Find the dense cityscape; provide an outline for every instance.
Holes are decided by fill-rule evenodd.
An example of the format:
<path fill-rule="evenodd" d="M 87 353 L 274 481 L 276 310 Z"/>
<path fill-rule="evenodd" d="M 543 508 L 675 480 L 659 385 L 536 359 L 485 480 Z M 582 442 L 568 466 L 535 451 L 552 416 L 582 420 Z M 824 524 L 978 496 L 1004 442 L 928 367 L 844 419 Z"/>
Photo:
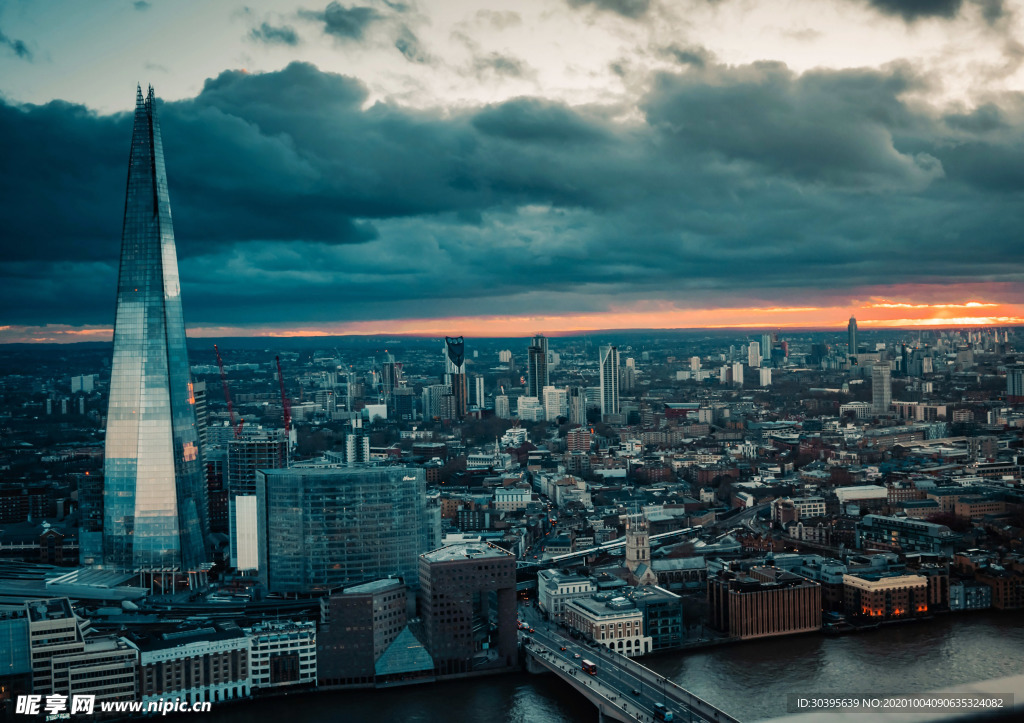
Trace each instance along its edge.
<path fill-rule="evenodd" d="M 202 720 L 599 722 L 880 721 L 1019 720 L 1024 705 L 1024 308 L 1019 264 L 1024 12 L 1002 1 L 829 0 L 758 5 L 727 0 L 429 0 L 301 7 L 278 1 L 162 3 L 0 3 L 0 218 L 0 709 L 6 720 Z"/>

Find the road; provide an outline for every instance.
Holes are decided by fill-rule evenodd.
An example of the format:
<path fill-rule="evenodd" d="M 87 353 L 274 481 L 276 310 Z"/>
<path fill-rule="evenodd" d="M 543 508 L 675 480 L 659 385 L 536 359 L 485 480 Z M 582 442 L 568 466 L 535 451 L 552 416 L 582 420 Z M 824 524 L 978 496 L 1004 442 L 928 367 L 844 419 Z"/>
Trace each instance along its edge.
<path fill-rule="evenodd" d="M 528 645 L 548 662 L 554 664 L 586 685 L 590 686 L 623 709 L 633 720 L 655 722 L 655 704 L 661 704 L 674 713 L 674 721 L 700 722 L 706 720 L 697 713 L 677 700 L 668 689 L 669 683 L 663 678 L 649 671 L 645 674 L 623 667 L 622 656 L 612 653 L 601 646 L 591 647 L 564 635 L 560 629 L 543 620 L 534 607 L 521 608 L 522 619 L 533 627 L 533 632 L 520 630 L 521 638 L 530 638 Z M 597 672 L 593 676 L 582 671 L 582 661 L 588 659 L 597 664 Z"/>

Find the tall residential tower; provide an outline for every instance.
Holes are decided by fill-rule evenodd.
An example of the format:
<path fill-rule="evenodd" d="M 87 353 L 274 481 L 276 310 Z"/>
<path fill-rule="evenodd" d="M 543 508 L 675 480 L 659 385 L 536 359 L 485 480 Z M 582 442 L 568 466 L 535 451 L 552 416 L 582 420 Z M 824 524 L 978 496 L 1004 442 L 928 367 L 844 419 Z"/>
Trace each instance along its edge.
<path fill-rule="evenodd" d="M 153 88 L 145 98 L 138 88 L 124 216 L 105 451 L 103 559 L 105 566 L 131 571 L 188 570 L 206 562 L 205 538 L 208 528 L 205 481 L 198 434 L 194 392 L 187 355 L 176 254 L 160 130 L 155 113 Z"/>
<path fill-rule="evenodd" d="M 528 386 L 526 396 L 536 397 L 542 400 L 544 387 L 551 385 L 548 367 L 548 339 L 540 334 L 533 338 L 528 350 Z"/>

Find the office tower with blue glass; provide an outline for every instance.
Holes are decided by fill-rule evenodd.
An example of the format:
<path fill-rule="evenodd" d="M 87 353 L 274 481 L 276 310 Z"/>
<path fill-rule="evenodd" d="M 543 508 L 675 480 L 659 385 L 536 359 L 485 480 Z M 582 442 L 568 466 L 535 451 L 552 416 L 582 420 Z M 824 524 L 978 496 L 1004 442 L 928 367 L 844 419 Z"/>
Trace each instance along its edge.
<path fill-rule="evenodd" d="M 207 561 L 205 539 L 208 528 L 205 483 L 196 415 L 194 390 L 188 361 L 175 246 L 161 136 L 152 87 L 145 98 L 138 89 L 124 215 L 104 463 L 103 565 L 125 571 L 157 572 L 194 570 Z"/>
<path fill-rule="evenodd" d="M 258 470 L 256 476 L 258 563 L 259 578 L 269 591 L 277 593 L 322 594 L 340 587 L 368 582 L 391 576 L 401 577 L 413 591 L 417 585 L 418 556 L 427 550 L 430 520 L 427 513 L 424 469 L 394 466 L 371 468 L 302 467 Z"/>

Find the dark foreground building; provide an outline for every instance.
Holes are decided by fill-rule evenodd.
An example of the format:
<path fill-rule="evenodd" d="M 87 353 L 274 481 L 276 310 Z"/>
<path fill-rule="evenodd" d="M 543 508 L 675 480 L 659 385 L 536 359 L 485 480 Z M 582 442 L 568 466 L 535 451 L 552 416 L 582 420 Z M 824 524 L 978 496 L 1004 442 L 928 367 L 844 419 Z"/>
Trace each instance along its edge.
<path fill-rule="evenodd" d="M 515 556 L 493 545 L 481 542 L 450 545 L 419 556 L 420 609 L 427 647 L 435 662 L 438 676 L 509 667 L 517 663 L 516 636 Z"/>

